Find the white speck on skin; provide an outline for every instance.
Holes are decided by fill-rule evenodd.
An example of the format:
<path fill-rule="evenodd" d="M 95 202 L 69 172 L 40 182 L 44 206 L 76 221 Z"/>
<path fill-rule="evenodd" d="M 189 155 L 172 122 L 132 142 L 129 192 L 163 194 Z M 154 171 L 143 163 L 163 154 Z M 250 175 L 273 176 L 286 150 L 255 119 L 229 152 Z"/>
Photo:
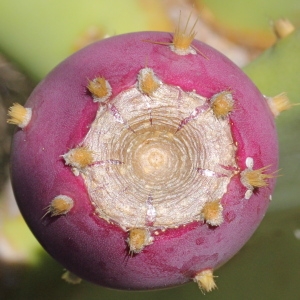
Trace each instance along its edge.
<path fill-rule="evenodd" d="M 254 161 L 252 157 L 247 157 L 245 162 L 247 167 L 247 168 L 252 169 L 253 169 L 254 163 Z"/>
<path fill-rule="evenodd" d="M 253 193 L 253 191 L 251 190 L 247 190 L 245 194 L 245 199 L 248 200 L 249 200 Z"/>

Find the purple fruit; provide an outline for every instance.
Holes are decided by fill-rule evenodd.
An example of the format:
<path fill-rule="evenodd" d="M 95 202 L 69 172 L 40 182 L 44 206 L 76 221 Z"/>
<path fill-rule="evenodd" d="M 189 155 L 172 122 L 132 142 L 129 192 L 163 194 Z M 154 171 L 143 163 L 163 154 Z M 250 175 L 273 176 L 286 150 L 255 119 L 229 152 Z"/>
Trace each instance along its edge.
<path fill-rule="evenodd" d="M 141 32 L 112 37 L 94 44 L 76 53 L 57 66 L 36 88 L 23 108 L 13 106 L 9 113 L 11 123 L 20 124 L 16 115 L 27 116 L 27 123 L 14 134 L 12 156 L 12 183 L 20 209 L 29 226 L 44 248 L 67 269 L 82 278 L 107 287 L 122 289 L 152 289 L 178 285 L 194 279 L 204 292 L 215 288 L 213 271 L 231 258 L 246 242 L 260 223 L 267 209 L 274 188 L 278 159 L 277 139 L 273 116 L 264 97 L 244 73 L 223 55 L 206 45 L 193 39 L 193 35 L 177 30 L 173 39 L 171 34 L 158 32 Z"/>

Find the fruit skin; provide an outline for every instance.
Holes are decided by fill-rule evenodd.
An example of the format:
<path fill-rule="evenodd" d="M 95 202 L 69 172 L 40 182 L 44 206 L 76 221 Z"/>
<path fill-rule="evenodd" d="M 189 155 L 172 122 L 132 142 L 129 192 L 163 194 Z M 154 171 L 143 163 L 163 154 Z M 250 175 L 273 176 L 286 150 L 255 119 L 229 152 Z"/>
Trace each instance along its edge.
<path fill-rule="evenodd" d="M 228 90 L 232 91 L 236 102 L 235 109 L 230 116 L 233 137 L 238 146 L 236 160 L 241 171 L 246 168 L 245 163 L 247 157 L 253 157 L 255 169 L 270 165 L 270 173 L 277 171 L 278 159 L 277 137 L 273 117 L 264 98 L 248 78 L 231 62 L 215 50 L 200 42 L 194 40 L 193 45 L 210 59 L 205 59 L 201 54 L 180 56 L 172 52 L 168 46 L 145 42 L 145 40 L 156 42 L 172 42 L 172 37 L 170 33 L 143 32 L 123 35 L 101 41 L 78 52 L 56 67 L 38 86 L 28 100 L 25 106 L 32 108 L 32 117 L 28 126 L 23 130 L 18 130 L 14 136 L 11 168 L 13 189 L 21 211 L 27 223 L 43 247 L 66 268 L 86 280 L 112 288 L 127 289 L 151 289 L 177 285 L 189 281 L 200 271 L 219 267 L 231 258 L 246 242 L 260 223 L 268 207 L 269 199 L 275 184 L 275 178 L 268 179 L 269 185 L 256 191 L 248 201 L 244 199 L 246 188 L 242 185 L 238 174 L 233 177 L 228 187 L 228 191 L 222 199 L 224 221 L 219 227 L 211 227 L 201 222 L 195 222 L 159 233 L 152 244 L 136 255 L 128 256 L 127 233 L 117 226 L 106 222 L 95 215 L 82 178 L 73 174 L 70 168 L 66 166 L 61 156 L 78 145 L 82 141 L 95 117 L 98 107 L 86 89 L 89 80 L 104 75 L 112 87 L 112 97 L 135 84 L 138 72 L 146 66 L 152 68 L 158 77 L 166 83 L 181 87 L 185 91 L 194 91 L 208 98 L 221 91 Z M 54 197 L 62 193 L 74 199 L 74 208 L 65 216 L 50 218 L 42 218 L 49 203 Z"/>

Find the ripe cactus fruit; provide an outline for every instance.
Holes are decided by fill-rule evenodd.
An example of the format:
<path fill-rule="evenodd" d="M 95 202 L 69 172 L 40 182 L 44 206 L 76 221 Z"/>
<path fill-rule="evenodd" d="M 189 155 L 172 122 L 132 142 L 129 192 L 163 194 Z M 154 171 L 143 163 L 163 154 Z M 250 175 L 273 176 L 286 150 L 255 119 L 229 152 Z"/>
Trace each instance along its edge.
<path fill-rule="evenodd" d="M 177 285 L 194 279 L 204 293 L 215 288 L 213 271 L 231 258 L 250 237 L 264 216 L 274 187 L 278 160 L 277 138 L 273 116 L 265 98 L 243 72 L 220 53 L 201 42 L 192 40 L 179 52 L 175 49 L 178 37 L 187 35 L 177 30 L 173 39 L 169 33 L 145 32 L 121 35 L 98 42 L 76 53 L 56 67 L 38 86 L 25 104 L 32 110 L 31 121 L 15 133 L 12 154 L 12 183 L 19 206 L 30 228 L 47 251 L 73 274 L 98 284 L 118 289 L 151 289 Z"/>

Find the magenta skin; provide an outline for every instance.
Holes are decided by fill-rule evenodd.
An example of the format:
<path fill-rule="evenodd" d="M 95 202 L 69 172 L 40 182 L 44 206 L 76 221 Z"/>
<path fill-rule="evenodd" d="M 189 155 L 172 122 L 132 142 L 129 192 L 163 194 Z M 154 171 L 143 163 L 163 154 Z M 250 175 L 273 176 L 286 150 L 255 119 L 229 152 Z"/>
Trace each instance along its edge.
<path fill-rule="evenodd" d="M 29 227 L 46 251 L 67 269 L 86 280 L 110 288 L 139 290 L 163 288 L 178 285 L 192 280 L 196 273 L 206 269 L 216 269 L 229 260 L 246 242 L 258 226 L 265 214 L 275 183 L 275 178 L 268 179 L 268 186 L 256 190 L 249 200 L 245 199 L 246 188 L 241 184 L 239 174 L 234 175 L 222 200 L 224 221 L 220 226 L 211 227 L 203 222 L 195 222 L 162 232 L 156 237 L 154 243 L 148 246 L 140 253 L 130 256 L 126 241 L 128 234 L 118 226 L 107 222 L 96 215 L 82 178 L 74 175 L 61 156 L 78 145 L 82 141 L 95 117 L 99 104 L 92 101 L 92 96 L 87 90 L 88 80 L 102 75 L 108 80 L 112 88 L 112 98 L 122 91 L 134 85 L 139 71 L 146 66 L 153 69 L 156 75 L 165 83 L 181 87 L 185 91 L 194 91 L 208 98 L 221 91 L 230 90 L 233 94 L 235 101 L 235 109 L 229 116 L 234 140 L 237 144 L 236 161 L 241 171 L 246 168 L 245 161 L 248 156 L 254 159 L 256 169 L 271 165 L 268 173 L 276 172 L 278 165 L 278 147 L 274 119 L 263 96 L 245 74 L 223 55 L 205 44 L 195 40 L 192 44 L 209 58 L 207 59 L 200 54 L 181 56 L 171 51 L 169 46 L 146 42 L 144 40 L 165 43 L 172 42 L 172 34 L 159 32 L 142 32 L 122 35 L 106 39 L 87 47 L 68 58 L 55 68 L 36 88 L 24 106 L 32 109 L 32 119 L 26 128 L 15 133 L 13 141 L 11 173 L 14 192 L 21 211 Z M 74 207 L 67 215 L 42 218 L 51 200 L 61 193 L 74 199 Z"/>

